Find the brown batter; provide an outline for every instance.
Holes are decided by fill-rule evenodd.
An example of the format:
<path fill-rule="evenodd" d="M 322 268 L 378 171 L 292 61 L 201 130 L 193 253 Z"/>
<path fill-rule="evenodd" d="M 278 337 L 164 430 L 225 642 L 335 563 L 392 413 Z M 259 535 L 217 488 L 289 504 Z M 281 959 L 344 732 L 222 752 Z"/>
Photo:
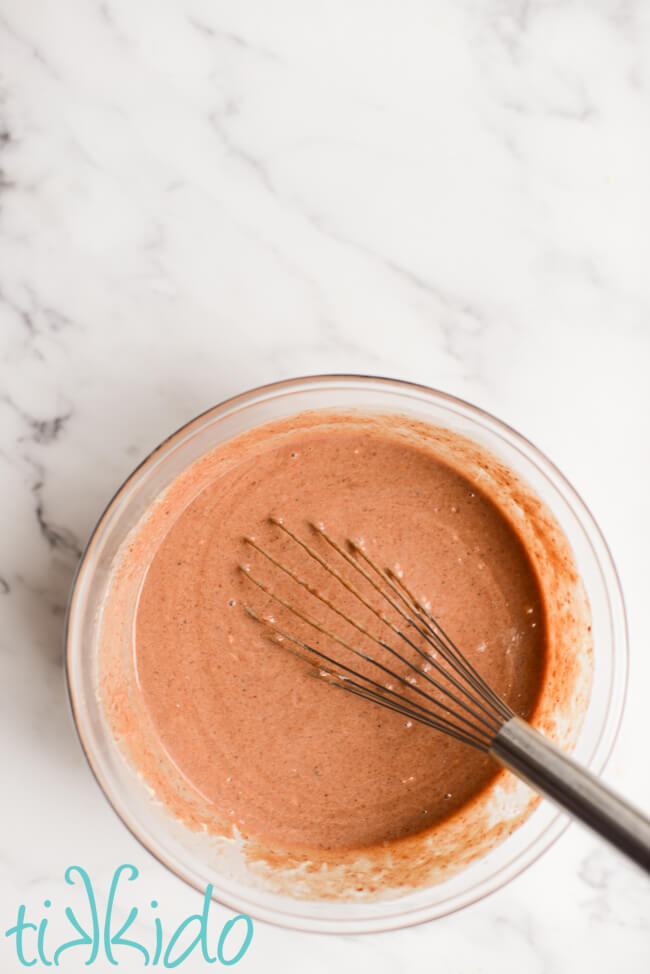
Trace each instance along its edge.
<path fill-rule="evenodd" d="M 135 625 L 136 683 L 161 745 L 191 790 L 246 834 L 281 846 L 340 850 L 374 846 L 427 829 L 461 808 L 490 784 L 498 770 L 494 762 L 467 746 L 311 678 L 306 665 L 269 640 L 266 630 L 244 613 L 243 602 L 272 615 L 289 631 L 308 632 L 237 571 L 244 561 L 276 590 L 350 639 L 352 633 L 242 541 L 249 534 L 371 627 L 371 618 L 267 519 L 273 512 L 325 554 L 327 546 L 306 526 L 309 518 L 323 523 L 338 540 L 361 537 L 369 554 L 382 565 L 400 566 L 411 588 L 424 599 L 467 656 L 518 714 L 528 718 L 534 711 L 545 675 L 547 622 L 538 579 L 517 531 L 487 495 L 431 452 L 382 431 L 333 429 L 300 433 L 229 468 L 205 487 L 185 509 L 167 511 L 171 525 L 148 569 L 140 594 Z"/>

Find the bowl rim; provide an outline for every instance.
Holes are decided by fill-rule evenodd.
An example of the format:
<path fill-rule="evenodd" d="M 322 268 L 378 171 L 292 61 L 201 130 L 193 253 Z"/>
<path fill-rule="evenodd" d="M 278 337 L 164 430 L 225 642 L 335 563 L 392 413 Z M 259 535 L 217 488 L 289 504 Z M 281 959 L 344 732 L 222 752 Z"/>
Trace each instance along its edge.
<path fill-rule="evenodd" d="M 373 385 L 407 393 L 418 393 L 462 413 L 498 434 L 527 457 L 561 492 L 581 524 L 601 573 L 610 602 L 611 616 L 618 615 L 619 640 L 617 644 L 615 675 L 611 680 L 603 730 L 588 765 L 593 774 L 601 774 L 610 757 L 620 730 L 628 690 L 629 668 L 629 643 L 627 617 L 621 583 L 610 549 L 589 507 L 558 467 L 531 441 L 511 425 L 465 399 L 417 382 L 365 373 L 315 373 L 266 383 L 226 398 L 209 407 L 170 433 L 142 459 L 115 490 L 96 521 L 81 555 L 72 581 L 64 625 L 64 674 L 71 714 L 85 759 L 106 801 L 125 827 L 144 849 L 174 875 L 203 894 L 206 887 L 193 874 L 170 862 L 141 834 L 135 823 L 125 819 L 93 758 L 92 748 L 84 735 L 73 672 L 71 633 L 82 581 L 89 572 L 93 553 L 114 510 L 142 475 L 165 459 L 178 438 L 190 436 L 206 425 L 238 412 L 252 404 L 290 392 L 304 392 L 310 387 L 326 386 L 332 389 L 338 381 L 344 386 Z M 472 892 L 454 894 L 442 910 L 438 904 L 413 908 L 407 913 L 399 912 L 399 899 L 395 913 L 371 919 L 326 920 L 292 914 L 285 911 L 253 904 L 249 912 L 241 897 L 214 889 L 213 899 L 239 913 L 244 912 L 256 920 L 299 931 L 334 934 L 378 933 L 414 926 L 464 909 L 499 889 L 529 868 L 567 829 L 572 819 L 557 809 L 556 814 L 524 850 L 517 853 L 493 874 L 477 883 Z M 612 712 L 613 698 L 617 692 L 616 711 Z M 594 539 L 601 549 L 597 552 L 594 547 Z"/>

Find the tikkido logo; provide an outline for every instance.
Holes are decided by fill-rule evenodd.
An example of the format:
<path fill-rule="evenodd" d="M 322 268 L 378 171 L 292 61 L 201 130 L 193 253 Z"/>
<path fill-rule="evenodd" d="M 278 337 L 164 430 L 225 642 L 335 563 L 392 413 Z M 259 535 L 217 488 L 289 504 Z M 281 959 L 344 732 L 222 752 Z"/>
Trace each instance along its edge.
<path fill-rule="evenodd" d="M 118 891 L 124 893 L 124 882 L 120 883 L 121 876 L 130 883 L 140 875 L 135 866 L 126 864 L 118 867 L 114 872 L 101 922 L 97 900 L 90 876 L 81 866 L 70 866 L 65 873 L 65 882 L 78 890 L 84 908 L 65 906 L 64 919 L 49 913 L 53 903 L 47 898 L 43 905 L 47 914 L 35 923 L 28 918 L 26 905 L 19 906 L 15 924 L 5 931 L 5 937 L 13 942 L 18 961 L 24 968 L 36 965 L 65 967 L 66 961 L 73 956 L 89 967 L 103 958 L 115 967 L 123 963 L 132 972 L 135 967 L 158 966 L 169 969 L 179 967 L 188 957 L 201 955 L 206 964 L 234 965 L 245 956 L 253 937 L 253 921 L 244 914 L 236 915 L 222 926 L 219 936 L 212 939 L 209 927 L 212 885 L 206 888 L 202 911 L 184 918 L 169 936 L 165 935 L 160 917 L 153 915 L 153 933 L 142 942 L 142 927 L 145 919 L 133 905 L 122 923 L 116 919 L 127 911 L 117 905 Z M 57 940 L 47 922 L 55 919 L 75 936 L 55 945 Z M 139 916 L 138 931 L 141 939 L 135 939 L 135 931 L 131 929 Z M 159 907 L 156 899 L 149 901 L 153 912 Z"/>

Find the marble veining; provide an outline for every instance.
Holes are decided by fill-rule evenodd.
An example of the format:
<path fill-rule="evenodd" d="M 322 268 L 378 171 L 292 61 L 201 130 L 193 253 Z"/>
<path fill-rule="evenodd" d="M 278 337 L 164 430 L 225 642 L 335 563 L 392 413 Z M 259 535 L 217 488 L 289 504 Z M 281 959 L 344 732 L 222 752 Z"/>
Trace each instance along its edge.
<path fill-rule="evenodd" d="M 650 384 L 650 279 L 647 272 L 650 213 L 650 11 L 644 0 L 554 1 L 542 0 L 407 0 L 365 4 L 194 0 L 62 0 L 56 5 L 0 0 L 0 604 L 0 734 L 5 785 L 0 842 L 0 916 L 6 930 L 21 901 L 42 912 L 43 900 L 63 901 L 65 867 L 81 862 L 104 890 L 118 864 L 133 861 L 142 872 L 138 903 L 158 899 L 166 922 L 197 909 L 197 896 L 146 855 L 110 810 L 84 761 L 69 714 L 61 662 L 65 609 L 75 566 L 101 509 L 134 465 L 171 431 L 211 404 L 258 384 L 298 374 L 340 371 L 386 374 L 422 382 L 474 401 L 520 429 L 557 462 L 591 507 L 611 546 L 625 591 L 630 623 L 630 688 L 621 733 L 604 778 L 650 810 L 650 775 L 647 768 L 647 585 Z M 645 974 L 650 965 L 650 888 L 645 878 L 575 825 L 549 852 L 513 883 L 465 911 L 414 929 L 367 937 L 315 937 L 259 925 L 242 969 L 252 971 L 421 971 L 573 974 L 583 971 Z M 16 961 L 0 936 L 1 970 Z"/>

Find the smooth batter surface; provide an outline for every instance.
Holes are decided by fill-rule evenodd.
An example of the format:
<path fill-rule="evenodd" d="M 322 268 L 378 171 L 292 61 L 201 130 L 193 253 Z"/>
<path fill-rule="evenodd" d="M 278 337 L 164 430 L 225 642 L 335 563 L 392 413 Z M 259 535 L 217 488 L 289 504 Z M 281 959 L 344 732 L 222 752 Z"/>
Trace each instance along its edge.
<path fill-rule="evenodd" d="M 546 664 L 546 622 L 538 580 L 518 535 L 495 505 L 473 484 L 425 450 L 379 433 L 332 431 L 301 434 L 230 469 L 201 492 L 182 512 L 169 512 L 173 522 L 149 568 L 140 594 L 135 627 L 135 661 L 138 688 L 161 744 L 187 783 L 246 835 L 289 847 L 343 849 L 374 846 L 429 828 L 470 801 L 491 782 L 498 768 L 491 760 L 463 744 L 336 690 L 309 675 L 309 667 L 270 640 L 265 629 L 245 614 L 244 602 L 273 617 L 288 630 L 313 639 L 308 630 L 252 585 L 237 568 L 243 562 L 276 591 L 352 641 L 355 634 L 243 542 L 248 534 L 370 627 L 373 618 L 267 520 L 274 513 L 326 554 L 326 545 L 307 527 L 309 518 L 322 523 L 337 540 L 362 538 L 367 552 L 381 564 L 401 568 L 411 588 L 424 599 L 467 656 L 519 715 L 530 717 L 540 693 Z"/>

